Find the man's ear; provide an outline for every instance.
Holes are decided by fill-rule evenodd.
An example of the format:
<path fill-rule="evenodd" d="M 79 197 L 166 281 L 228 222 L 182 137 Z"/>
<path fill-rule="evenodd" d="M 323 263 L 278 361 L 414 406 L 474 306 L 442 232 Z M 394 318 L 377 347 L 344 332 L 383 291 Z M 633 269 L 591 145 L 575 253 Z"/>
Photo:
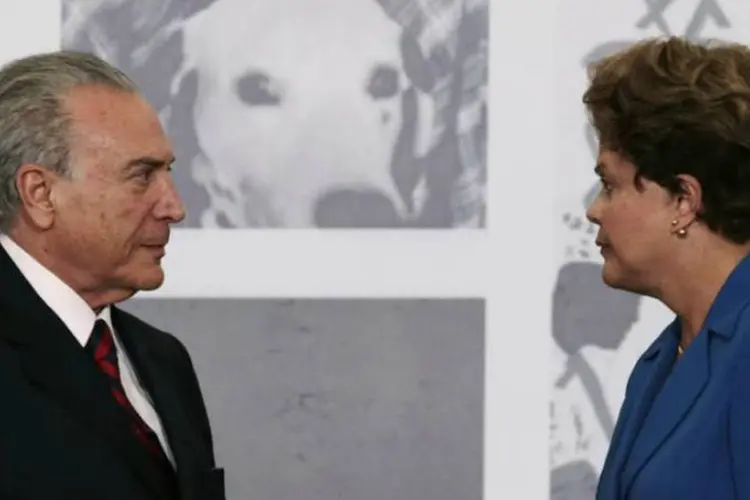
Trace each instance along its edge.
<path fill-rule="evenodd" d="M 54 196 L 54 188 L 58 177 L 48 169 L 36 164 L 24 164 L 17 171 L 15 180 L 23 212 L 28 220 L 38 228 L 44 230 L 51 228 L 54 222 L 55 209 Z"/>

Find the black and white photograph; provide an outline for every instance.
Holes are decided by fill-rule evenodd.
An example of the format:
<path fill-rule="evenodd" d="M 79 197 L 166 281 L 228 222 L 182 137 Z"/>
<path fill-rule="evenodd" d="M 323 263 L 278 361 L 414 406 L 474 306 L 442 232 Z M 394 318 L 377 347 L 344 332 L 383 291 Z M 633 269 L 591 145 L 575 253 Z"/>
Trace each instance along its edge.
<path fill-rule="evenodd" d="M 483 500 L 485 302 L 481 299 L 131 299 L 122 306 L 138 317 L 177 336 L 187 346 L 199 375 L 213 429 L 217 460 L 226 471 L 226 498 L 277 500 L 386 500 Z"/>
<path fill-rule="evenodd" d="M 176 152 L 174 178 L 188 210 L 182 228 L 485 228 L 486 195 L 486 104 L 489 0 L 62 0 L 61 48 L 93 52 L 129 74 L 158 111 Z"/>

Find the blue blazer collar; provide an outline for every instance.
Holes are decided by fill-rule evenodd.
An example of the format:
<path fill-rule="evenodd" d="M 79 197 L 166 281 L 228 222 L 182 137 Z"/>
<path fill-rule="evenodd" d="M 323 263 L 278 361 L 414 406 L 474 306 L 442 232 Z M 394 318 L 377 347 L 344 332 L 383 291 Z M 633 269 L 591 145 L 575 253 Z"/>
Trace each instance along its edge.
<path fill-rule="evenodd" d="M 676 319 L 662 334 L 649 351 L 638 367 L 638 376 L 634 381 L 634 394 L 640 396 L 639 400 L 634 402 L 634 410 L 628 427 L 630 431 L 627 435 L 629 452 L 622 470 L 622 482 L 623 492 L 627 493 L 637 475 L 685 417 L 706 386 L 711 372 L 711 364 L 709 352 L 710 335 L 706 334 L 699 335 L 677 364 L 676 359 L 680 328 Z"/>
<path fill-rule="evenodd" d="M 676 364 L 676 357 L 681 331 L 679 319 L 675 319 L 645 352 L 636 365 L 631 379 L 629 393 L 632 399 L 624 427 L 617 438 L 622 442 L 615 444 L 621 453 L 614 460 L 618 465 L 613 470 L 621 470 L 621 492 L 626 495 L 638 474 L 686 416 L 707 385 L 712 371 L 731 351 L 730 342 L 738 333 L 737 322 L 750 303 L 750 257 L 745 257 L 732 272 L 714 300 L 700 333 Z"/>

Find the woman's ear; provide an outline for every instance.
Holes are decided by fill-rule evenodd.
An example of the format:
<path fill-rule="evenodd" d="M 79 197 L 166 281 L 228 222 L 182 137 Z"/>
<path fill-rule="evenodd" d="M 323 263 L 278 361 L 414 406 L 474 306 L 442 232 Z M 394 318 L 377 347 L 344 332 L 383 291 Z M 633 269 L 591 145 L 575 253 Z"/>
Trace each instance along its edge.
<path fill-rule="evenodd" d="M 688 225 L 698 218 L 703 208 L 702 197 L 702 187 L 699 181 L 692 175 L 682 174 L 677 177 L 679 189 L 677 197 L 677 204 L 678 216 L 684 225 Z"/>

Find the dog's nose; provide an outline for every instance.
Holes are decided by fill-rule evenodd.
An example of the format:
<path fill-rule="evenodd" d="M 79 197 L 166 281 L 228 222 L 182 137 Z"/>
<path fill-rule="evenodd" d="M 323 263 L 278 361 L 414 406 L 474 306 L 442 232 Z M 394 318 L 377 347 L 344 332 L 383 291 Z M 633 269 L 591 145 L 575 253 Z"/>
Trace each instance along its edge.
<path fill-rule="evenodd" d="M 316 200 L 314 211 L 315 224 L 320 227 L 337 228 L 391 228 L 400 226 L 401 222 L 393 203 L 387 196 L 374 189 L 337 189 L 326 192 Z"/>

